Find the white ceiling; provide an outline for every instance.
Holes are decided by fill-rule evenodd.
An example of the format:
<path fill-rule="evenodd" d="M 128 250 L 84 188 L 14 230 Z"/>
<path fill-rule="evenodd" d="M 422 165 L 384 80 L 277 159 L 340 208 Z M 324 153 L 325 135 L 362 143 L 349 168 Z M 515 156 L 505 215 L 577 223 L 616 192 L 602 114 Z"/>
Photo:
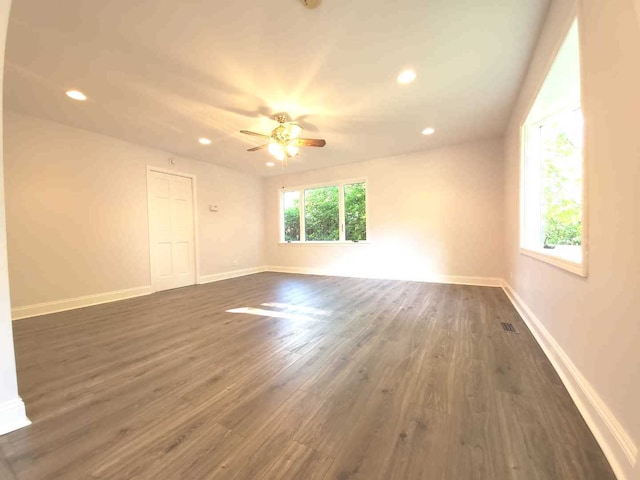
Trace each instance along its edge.
<path fill-rule="evenodd" d="M 266 168 L 267 152 L 247 153 L 245 149 L 261 144 L 260 139 L 239 134 L 240 128 L 269 133 L 276 125 L 267 115 L 286 110 L 305 127 L 302 137 L 326 138 L 326 148 L 307 148 L 289 164 L 289 171 L 299 171 L 428 149 L 443 145 L 496 136 L 503 132 L 550 0 L 325 0 L 315 11 L 304 8 L 299 0 L 239 1 L 217 0 L 67 0 L 63 1 L 13 0 L 6 52 L 4 99 L 6 108 L 259 175 L 282 174 L 282 170 Z M 413 67 L 419 76 L 412 85 L 400 86 L 395 78 L 404 67 Z M 63 93 L 70 88 L 80 89 L 90 97 L 86 102 L 72 102 Z M 429 125 L 438 131 L 429 138 L 419 133 Z M 214 142 L 206 148 L 196 141 L 203 135 Z"/>

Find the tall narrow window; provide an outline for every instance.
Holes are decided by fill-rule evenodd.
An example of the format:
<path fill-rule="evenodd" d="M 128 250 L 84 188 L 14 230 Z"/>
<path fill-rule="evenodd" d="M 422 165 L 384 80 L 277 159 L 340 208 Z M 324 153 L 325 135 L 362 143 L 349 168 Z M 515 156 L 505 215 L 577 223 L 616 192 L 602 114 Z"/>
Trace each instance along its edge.
<path fill-rule="evenodd" d="M 300 191 L 291 191 L 289 192 L 284 192 L 283 196 L 284 218 L 284 240 L 288 242 L 293 241 L 300 241 Z"/>
<path fill-rule="evenodd" d="M 345 239 L 348 241 L 362 241 L 366 240 L 366 187 L 364 182 L 344 185 L 344 200 L 345 222 Z"/>
<path fill-rule="evenodd" d="M 583 251 L 584 236 L 583 173 L 583 119 L 580 101 L 580 66 L 577 22 L 574 22 L 548 74 L 523 126 L 522 206 L 521 252 L 581 275 L 586 275 Z"/>

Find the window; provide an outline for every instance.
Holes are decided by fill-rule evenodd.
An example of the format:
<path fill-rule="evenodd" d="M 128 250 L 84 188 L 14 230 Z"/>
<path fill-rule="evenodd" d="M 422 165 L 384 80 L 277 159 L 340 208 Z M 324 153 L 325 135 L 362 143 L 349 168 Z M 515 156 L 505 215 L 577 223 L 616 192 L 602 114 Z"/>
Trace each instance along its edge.
<path fill-rule="evenodd" d="M 581 275 L 587 275 L 583 256 L 584 246 L 583 164 L 583 119 L 580 101 L 580 66 L 577 22 L 574 22 L 547 76 L 523 126 L 523 153 L 521 201 L 521 252 Z"/>
<path fill-rule="evenodd" d="M 305 241 L 336 241 L 340 240 L 339 189 L 337 186 L 331 186 L 304 190 L 305 207 L 304 211 Z"/>
<path fill-rule="evenodd" d="M 344 186 L 345 222 L 345 239 L 348 241 L 359 241 L 366 240 L 366 192 L 365 183 L 355 183 Z"/>
<path fill-rule="evenodd" d="M 281 238 L 285 242 L 358 242 L 367 240 L 366 201 L 366 181 L 354 181 L 327 185 L 287 189 L 282 192 L 281 203 L 281 217 L 282 221 Z"/>
<path fill-rule="evenodd" d="M 284 218 L 284 241 L 300 241 L 300 191 L 283 192 Z"/>

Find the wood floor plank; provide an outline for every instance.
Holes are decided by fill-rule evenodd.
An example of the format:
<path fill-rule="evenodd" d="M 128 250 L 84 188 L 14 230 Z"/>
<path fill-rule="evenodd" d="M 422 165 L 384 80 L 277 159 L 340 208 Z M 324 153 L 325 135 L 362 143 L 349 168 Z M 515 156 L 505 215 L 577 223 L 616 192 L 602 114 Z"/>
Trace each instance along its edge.
<path fill-rule="evenodd" d="M 536 480 L 615 479 L 605 457 L 548 360 L 500 288 L 265 273 L 14 322 L 19 388 L 33 425 L 0 438 L 0 480 L 120 480 L 124 479 L 325 480 L 517 479 Z M 517 333 L 504 332 L 500 322 L 513 323 Z"/>
<path fill-rule="evenodd" d="M 452 416 L 426 408 L 422 405 L 415 403 L 409 403 L 406 413 L 397 426 L 393 435 L 393 445 L 388 453 L 388 457 L 382 470 L 370 478 L 389 479 L 414 479 L 418 480 L 445 479 L 455 478 L 453 474 L 454 462 L 450 462 L 452 453 L 458 449 L 457 440 L 453 428 L 453 421 Z"/>
<path fill-rule="evenodd" d="M 221 475 L 224 471 L 224 478 L 237 480 L 252 479 L 259 477 L 271 468 L 283 468 L 276 466 L 289 449 L 296 446 L 293 440 L 304 419 L 314 413 L 320 404 L 315 397 L 299 390 L 279 406 L 252 431 L 248 432 L 245 438 L 244 447 L 233 452 L 225 460 L 216 473 Z M 318 454 L 309 449 L 304 451 L 324 464 L 331 461 L 327 456 Z"/>
<path fill-rule="evenodd" d="M 283 480 L 297 480 L 301 479 L 310 480 L 322 480 L 325 476 L 328 469 L 333 462 L 333 458 L 321 454 L 317 451 L 307 447 L 295 441 L 291 441 L 283 452 L 268 466 L 264 470 L 262 474 L 255 478 L 258 480 L 270 480 L 274 479 Z"/>
<path fill-rule="evenodd" d="M 11 448 L 7 439 L 0 436 L 0 479 L 5 480 L 15 480 L 16 478 L 13 470 L 7 459 L 9 455 L 9 449 Z"/>
<path fill-rule="evenodd" d="M 336 459 L 332 465 L 330 478 L 345 479 L 365 479 L 376 478 L 391 460 L 397 438 L 403 434 L 398 431 L 398 426 L 405 417 L 410 406 L 412 383 L 411 379 L 399 374 L 399 365 L 388 367 L 362 407 L 362 413 L 350 426 L 349 431 L 342 433 L 347 435 L 342 447 L 336 454 Z"/>

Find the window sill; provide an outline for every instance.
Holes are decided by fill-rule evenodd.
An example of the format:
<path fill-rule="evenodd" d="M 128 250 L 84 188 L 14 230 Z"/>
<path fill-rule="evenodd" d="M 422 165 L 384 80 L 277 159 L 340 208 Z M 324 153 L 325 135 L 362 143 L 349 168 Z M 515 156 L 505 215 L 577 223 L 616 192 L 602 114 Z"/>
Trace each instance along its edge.
<path fill-rule="evenodd" d="M 546 250 L 537 250 L 521 247 L 520 248 L 520 253 L 538 260 L 552 265 L 582 277 L 587 277 L 587 271 L 584 259 L 579 263 L 553 254 Z"/>
<path fill-rule="evenodd" d="M 279 242 L 278 245 L 303 246 L 341 246 L 339 247 L 349 246 L 368 245 L 371 243 L 367 241 L 351 242 L 353 241 L 325 241 L 327 242 L 317 241 L 301 242 Z"/>

